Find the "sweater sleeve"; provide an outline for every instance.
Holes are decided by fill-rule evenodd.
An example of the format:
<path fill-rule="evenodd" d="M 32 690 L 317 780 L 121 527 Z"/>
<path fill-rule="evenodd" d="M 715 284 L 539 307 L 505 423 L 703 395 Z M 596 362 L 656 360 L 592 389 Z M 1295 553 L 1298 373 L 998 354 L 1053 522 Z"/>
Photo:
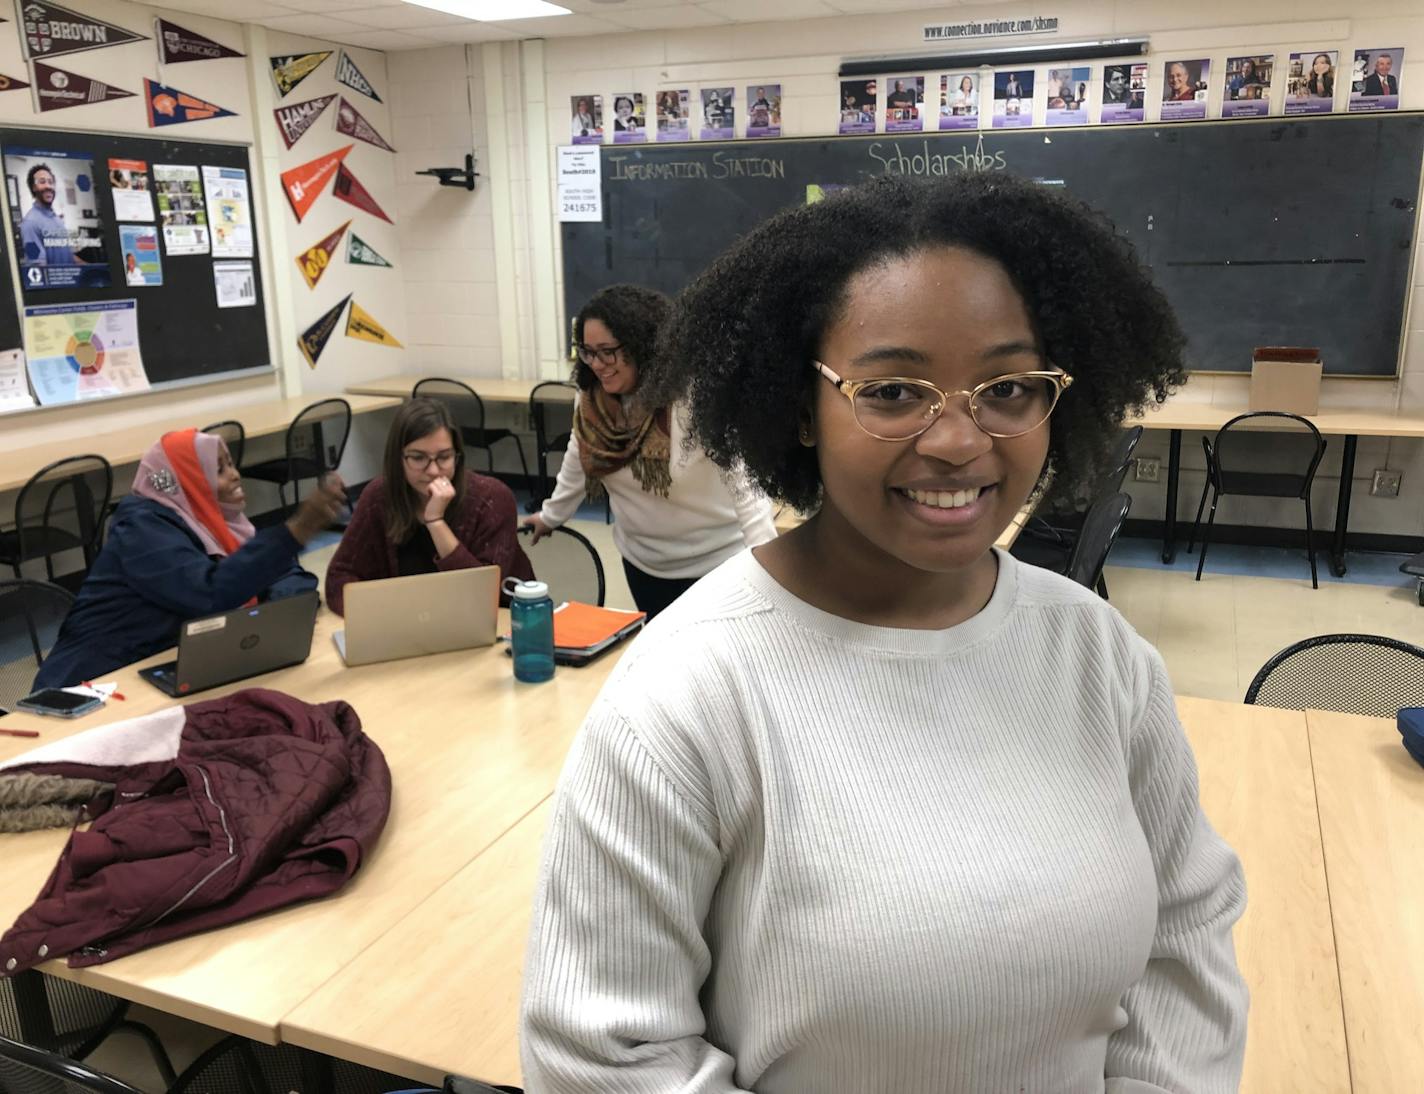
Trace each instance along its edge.
<path fill-rule="evenodd" d="M 1234 1094 L 1238 1088 L 1244 1056 L 1248 994 L 1235 960 L 1231 929 L 1244 910 L 1246 895 L 1240 860 L 1210 826 L 1199 805 L 1196 763 L 1179 721 L 1165 668 L 1155 651 L 1151 651 L 1146 701 L 1129 745 L 1129 775 L 1132 800 L 1149 847 L 1157 879 L 1158 919 L 1145 975 L 1122 998 L 1127 1024 L 1109 1039 L 1106 1062 L 1107 1094 Z"/>
<path fill-rule="evenodd" d="M 662 771 L 626 722 L 602 702 L 590 714 L 571 753 L 556 800 L 537 891 L 524 982 L 520 1037 L 524 1080 L 528 1094 L 589 1094 L 594 1091 L 632 1094 L 735 1094 L 734 1059 L 704 1039 L 706 1022 L 698 996 L 712 964 L 702 928 L 722 868 L 714 819 Z"/>
<path fill-rule="evenodd" d="M 561 526 L 574 516 L 586 492 L 586 477 L 581 463 L 579 443 L 576 432 L 571 429 L 568 443 L 552 495 L 543 504 L 540 514 L 542 521 L 551 528 Z"/>
<path fill-rule="evenodd" d="M 363 490 L 351 519 L 328 566 L 325 587 L 328 606 L 339 615 L 344 615 L 344 587 L 352 582 L 378 579 L 393 576 L 387 554 L 387 542 L 382 520 L 383 492 L 376 479 Z"/>

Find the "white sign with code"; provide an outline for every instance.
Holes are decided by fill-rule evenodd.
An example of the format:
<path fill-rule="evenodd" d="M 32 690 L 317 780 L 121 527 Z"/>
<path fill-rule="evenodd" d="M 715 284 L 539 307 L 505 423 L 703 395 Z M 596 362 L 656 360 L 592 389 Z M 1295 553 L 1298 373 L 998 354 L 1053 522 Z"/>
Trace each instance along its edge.
<path fill-rule="evenodd" d="M 558 148 L 558 183 L 559 221 L 564 222 L 600 222 L 603 218 L 602 204 L 600 147 L 594 146 L 562 146 Z"/>

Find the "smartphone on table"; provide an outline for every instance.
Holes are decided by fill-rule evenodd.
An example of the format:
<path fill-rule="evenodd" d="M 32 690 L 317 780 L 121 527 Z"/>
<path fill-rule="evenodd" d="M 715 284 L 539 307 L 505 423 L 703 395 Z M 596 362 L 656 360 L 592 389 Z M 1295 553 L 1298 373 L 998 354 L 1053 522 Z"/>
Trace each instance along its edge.
<path fill-rule="evenodd" d="M 92 696 L 80 695 L 54 688 L 48 688 L 34 693 L 17 702 L 17 709 L 37 714 L 66 718 L 76 718 L 102 706 L 102 700 Z"/>

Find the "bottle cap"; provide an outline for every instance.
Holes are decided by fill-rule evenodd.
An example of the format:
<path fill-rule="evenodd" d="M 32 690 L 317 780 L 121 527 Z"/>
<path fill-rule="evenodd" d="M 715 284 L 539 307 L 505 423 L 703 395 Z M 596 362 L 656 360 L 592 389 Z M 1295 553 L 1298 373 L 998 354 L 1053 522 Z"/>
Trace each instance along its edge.
<path fill-rule="evenodd" d="M 546 582 L 538 581 L 518 581 L 511 579 L 506 584 L 507 589 L 514 598 L 525 600 L 535 600 L 548 598 L 548 586 Z"/>

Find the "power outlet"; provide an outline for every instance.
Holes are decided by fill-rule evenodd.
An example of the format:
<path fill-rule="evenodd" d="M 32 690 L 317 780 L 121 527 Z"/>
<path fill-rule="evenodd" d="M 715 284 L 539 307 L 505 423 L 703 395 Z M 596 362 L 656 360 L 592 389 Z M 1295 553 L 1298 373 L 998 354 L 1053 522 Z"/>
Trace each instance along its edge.
<path fill-rule="evenodd" d="M 1376 469 L 1373 473 L 1370 491 L 1371 496 L 1384 497 L 1397 497 L 1400 491 L 1402 475 L 1400 471 L 1385 469 Z"/>
<path fill-rule="evenodd" d="M 1159 482 L 1160 472 L 1160 459 L 1152 457 L 1138 457 L 1135 462 L 1134 480 L 1139 482 L 1154 483 Z"/>

